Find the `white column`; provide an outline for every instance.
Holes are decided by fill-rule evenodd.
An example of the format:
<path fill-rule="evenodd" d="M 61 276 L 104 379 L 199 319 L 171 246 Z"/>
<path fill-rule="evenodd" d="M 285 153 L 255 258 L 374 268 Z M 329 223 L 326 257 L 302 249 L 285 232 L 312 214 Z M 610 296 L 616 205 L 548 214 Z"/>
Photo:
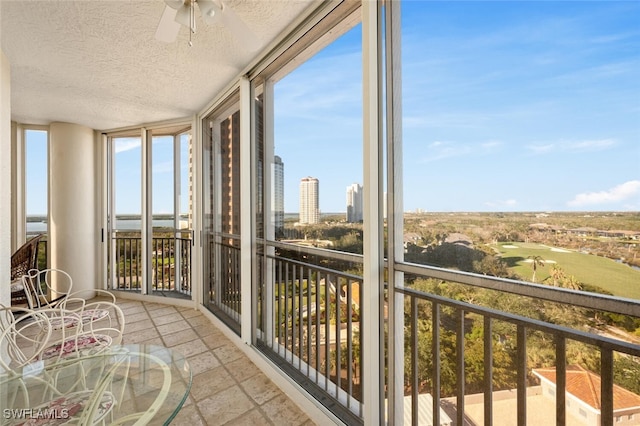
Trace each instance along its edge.
<path fill-rule="evenodd" d="M 241 174 L 240 178 L 241 210 L 241 283 L 241 338 L 247 344 L 251 345 L 253 332 L 252 327 L 252 305 L 252 222 L 256 220 L 253 216 L 254 209 L 252 205 L 251 190 L 251 143 L 250 108 L 251 104 L 250 93 L 250 83 L 246 77 L 241 77 L 240 82 L 240 163 Z"/>
<path fill-rule="evenodd" d="M 15 122 L 11 122 L 11 221 L 11 251 L 13 252 L 22 245 L 26 241 L 25 182 L 25 157 L 24 128 L 19 124 Z"/>
<path fill-rule="evenodd" d="M 0 286 L 0 304 L 6 305 L 10 305 L 10 289 L 8 285 L 10 278 L 11 236 L 11 156 L 7 154 L 11 152 L 11 128 L 10 87 L 10 63 L 4 54 L 0 49 L 0 150 L 3 154 L 0 157 L 0 283 L 5 284 Z"/>
<path fill-rule="evenodd" d="M 363 191 L 363 222 L 364 230 L 363 253 L 364 261 L 363 280 L 366 284 L 363 290 L 362 312 L 365 319 L 361 329 L 363 346 L 361 350 L 364 371 L 362 381 L 363 385 L 364 425 L 377 425 L 385 423 L 381 413 L 381 396 L 382 388 L 381 377 L 385 371 L 381 358 L 383 351 L 383 342 L 381 338 L 381 302 L 384 296 L 383 275 L 383 256 L 381 196 L 382 155 L 380 115 L 382 110 L 380 100 L 381 96 L 379 83 L 381 58 L 378 36 L 379 27 L 378 16 L 378 3 L 373 1 L 362 1 L 363 106 L 363 143 L 364 180 Z"/>
<path fill-rule="evenodd" d="M 100 231 L 96 207 L 99 203 L 99 194 L 97 190 L 95 169 L 96 141 L 93 130 L 79 125 L 67 123 L 51 123 L 50 128 L 49 167 L 49 215 L 49 253 L 51 267 L 63 270 L 70 274 L 73 280 L 73 291 L 85 291 L 82 296 L 88 298 L 93 296 L 90 290 L 100 287 L 96 266 L 99 253 Z"/>

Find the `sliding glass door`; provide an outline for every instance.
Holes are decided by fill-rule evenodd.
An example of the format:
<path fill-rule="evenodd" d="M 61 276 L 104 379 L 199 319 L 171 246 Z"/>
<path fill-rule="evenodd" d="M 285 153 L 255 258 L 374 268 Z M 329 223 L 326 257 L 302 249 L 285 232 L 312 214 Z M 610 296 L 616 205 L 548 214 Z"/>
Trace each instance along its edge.
<path fill-rule="evenodd" d="M 203 121 L 203 157 L 204 189 L 203 200 L 204 206 L 203 233 L 205 296 L 204 304 L 238 333 L 241 313 L 240 268 L 240 118 L 238 93 L 220 107 L 207 116 Z"/>
<path fill-rule="evenodd" d="M 189 127 L 179 129 L 165 130 L 141 130 L 140 135 L 113 136 L 108 139 L 109 149 L 109 203 L 108 224 L 109 246 L 108 266 L 110 289 L 181 298 L 191 298 L 191 260 L 193 235 L 192 222 L 192 210 L 191 135 Z"/>

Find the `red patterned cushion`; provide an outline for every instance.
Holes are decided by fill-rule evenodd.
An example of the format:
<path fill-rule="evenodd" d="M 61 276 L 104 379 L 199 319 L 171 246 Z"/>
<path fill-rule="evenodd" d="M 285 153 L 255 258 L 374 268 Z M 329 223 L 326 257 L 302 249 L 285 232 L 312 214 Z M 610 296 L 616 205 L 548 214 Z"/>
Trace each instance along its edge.
<path fill-rule="evenodd" d="M 50 346 L 43 351 L 41 358 L 46 359 L 59 356 L 64 357 L 77 353 L 82 353 L 92 349 L 111 345 L 113 339 L 109 336 L 100 334 L 95 334 L 93 335 L 82 335 L 77 337 L 77 343 L 75 336 L 67 339 L 62 343 L 57 344 Z"/>
<path fill-rule="evenodd" d="M 62 328 L 72 328 L 78 326 L 78 320 L 76 317 L 66 316 L 61 317 L 50 318 L 50 324 L 54 330 L 58 330 Z M 90 322 L 97 321 L 104 318 L 109 314 L 108 310 L 102 309 L 89 309 L 81 312 L 80 317 L 83 324 L 86 324 Z"/>

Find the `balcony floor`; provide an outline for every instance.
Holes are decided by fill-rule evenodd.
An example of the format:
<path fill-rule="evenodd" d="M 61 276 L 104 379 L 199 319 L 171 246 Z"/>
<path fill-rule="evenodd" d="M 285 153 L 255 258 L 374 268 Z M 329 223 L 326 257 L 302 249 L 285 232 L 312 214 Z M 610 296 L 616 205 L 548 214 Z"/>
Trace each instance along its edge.
<path fill-rule="evenodd" d="M 124 344 L 141 343 L 162 345 L 181 351 L 187 358 L 193 372 L 193 382 L 189 397 L 173 423 L 177 425 L 187 424 L 191 426 L 204 425 L 274 425 L 309 426 L 315 424 L 268 378 L 217 328 L 200 312 L 191 308 L 177 307 L 161 304 L 119 299 L 118 303 L 125 315 L 125 325 Z"/>

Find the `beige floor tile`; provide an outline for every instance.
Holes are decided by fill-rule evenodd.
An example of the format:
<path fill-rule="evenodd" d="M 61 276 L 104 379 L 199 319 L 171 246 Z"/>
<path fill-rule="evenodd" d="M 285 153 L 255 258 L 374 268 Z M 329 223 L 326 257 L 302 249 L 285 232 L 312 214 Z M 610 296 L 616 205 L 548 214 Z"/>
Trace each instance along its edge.
<path fill-rule="evenodd" d="M 140 344 L 143 344 L 161 346 L 165 346 L 161 338 L 159 336 L 150 339 L 139 342 L 136 343 Z"/>
<path fill-rule="evenodd" d="M 156 328 L 151 320 L 147 320 L 130 323 L 126 321 L 126 316 L 125 318 L 125 331 L 128 333 L 137 332 L 135 331 L 154 329 Z"/>
<path fill-rule="evenodd" d="M 241 386 L 245 391 L 253 400 L 256 404 L 261 405 L 274 398 L 283 394 L 278 387 L 268 378 L 264 374 L 260 373 L 242 382 Z"/>
<path fill-rule="evenodd" d="M 171 424 L 180 425 L 199 426 L 203 426 L 208 424 L 204 420 L 201 416 L 195 405 L 183 407 L 174 419 Z"/>
<path fill-rule="evenodd" d="M 187 342 L 198 339 L 198 336 L 193 329 L 188 329 L 186 330 L 166 335 L 162 335 L 162 339 L 167 347 L 171 347 Z"/>
<path fill-rule="evenodd" d="M 168 307 L 167 305 L 158 303 L 151 302 L 147 302 L 143 304 L 147 311 L 151 312 L 152 311 Z"/>
<path fill-rule="evenodd" d="M 229 388 L 235 384 L 234 380 L 223 366 L 220 366 L 206 371 L 200 374 L 193 376 L 193 380 L 190 394 L 197 402 L 214 395 L 225 389 Z"/>
<path fill-rule="evenodd" d="M 196 309 L 190 308 L 182 308 L 178 310 L 180 311 L 179 312 L 185 319 L 200 316 L 202 316 L 202 313 Z"/>
<path fill-rule="evenodd" d="M 296 426 L 300 425 L 308 420 L 308 418 L 286 395 L 282 394 L 263 405 L 261 407 L 271 421 L 280 426 Z"/>
<path fill-rule="evenodd" d="M 172 349 L 176 350 L 182 353 L 185 357 L 189 357 L 209 350 L 207 347 L 200 339 L 197 339 L 180 344 L 173 347 Z"/>
<path fill-rule="evenodd" d="M 220 332 L 215 332 L 213 333 L 202 337 L 203 342 L 206 344 L 209 349 L 215 349 L 220 347 L 231 343 L 228 338 L 227 338 Z M 196 329 L 196 332 L 202 336 L 201 331 Z"/>
<path fill-rule="evenodd" d="M 184 354 L 192 371 L 192 387 L 183 407 L 171 424 L 192 426 L 207 425 L 242 425 L 253 426 L 272 425 L 313 426 L 313 422 L 256 367 L 242 351 L 238 348 L 198 310 L 185 307 L 174 307 L 156 303 L 143 303 L 135 301 L 124 301 L 118 304 L 125 313 L 125 333 L 122 344 L 144 343 L 170 347 Z"/>
<path fill-rule="evenodd" d="M 121 309 L 125 315 L 135 314 L 138 313 L 143 312 L 147 312 L 144 306 L 140 303 L 130 304 L 122 306 L 119 302 L 118 305 Z"/>
<path fill-rule="evenodd" d="M 219 367 L 221 365 L 218 360 L 211 352 L 207 351 L 190 357 L 187 360 L 192 372 L 192 375 L 195 376 L 204 372 L 211 369 Z"/>
<path fill-rule="evenodd" d="M 237 347 L 236 348 L 233 344 L 229 343 L 223 346 L 213 349 L 213 352 L 222 364 L 226 364 L 245 356 Z M 249 362 L 248 358 L 246 362 Z"/>
<path fill-rule="evenodd" d="M 255 407 L 253 403 L 243 391 L 237 386 L 233 386 L 209 398 L 207 398 L 197 403 L 198 408 L 207 423 L 213 425 L 217 424 L 222 425 L 247 413 Z"/>
<path fill-rule="evenodd" d="M 172 306 L 160 305 L 163 307 L 149 311 L 150 315 L 154 320 L 159 317 L 168 315 L 173 314 L 177 314 L 178 312 L 176 308 Z"/>
<path fill-rule="evenodd" d="M 224 336 L 224 335 L 221 331 L 211 324 L 209 324 L 211 325 L 203 324 L 193 328 L 201 337 L 206 337 L 212 335 L 220 336 Z M 191 319 L 196 317 L 190 317 L 186 319 Z"/>
<path fill-rule="evenodd" d="M 195 316 L 187 319 L 187 320 L 193 327 L 204 326 L 211 326 L 211 323 L 208 318 L 207 318 L 203 315 L 198 315 L 200 316 Z"/>
<path fill-rule="evenodd" d="M 158 332 L 162 334 L 162 335 L 169 334 L 190 329 L 190 325 L 184 320 L 180 320 L 175 322 L 158 326 L 157 325 Z"/>
<path fill-rule="evenodd" d="M 135 343 L 141 343 L 141 342 L 161 337 L 154 328 L 150 328 L 152 329 L 141 330 L 133 332 L 125 332 L 123 339 L 124 344 Z"/>
<path fill-rule="evenodd" d="M 242 382 L 251 377 L 260 373 L 260 370 L 249 360 L 245 357 L 240 358 L 225 365 L 230 373 L 238 382 Z"/>
<path fill-rule="evenodd" d="M 125 321 L 127 325 L 141 321 L 150 320 L 150 318 L 147 312 L 143 310 L 143 311 L 135 313 L 127 314 L 125 314 Z"/>
<path fill-rule="evenodd" d="M 153 315 L 150 316 L 152 316 L 152 320 L 156 326 L 172 323 L 174 322 L 183 320 L 183 318 L 181 314 L 177 312 L 173 312 L 165 315 L 160 315 L 156 316 L 155 313 L 159 311 L 154 311 Z"/>
<path fill-rule="evenodd" d="M 254 409 L 241 416 L 226 423 L 224 426 L 255 426 L 270 425 L 273 423 L 258 409 Z"/>

